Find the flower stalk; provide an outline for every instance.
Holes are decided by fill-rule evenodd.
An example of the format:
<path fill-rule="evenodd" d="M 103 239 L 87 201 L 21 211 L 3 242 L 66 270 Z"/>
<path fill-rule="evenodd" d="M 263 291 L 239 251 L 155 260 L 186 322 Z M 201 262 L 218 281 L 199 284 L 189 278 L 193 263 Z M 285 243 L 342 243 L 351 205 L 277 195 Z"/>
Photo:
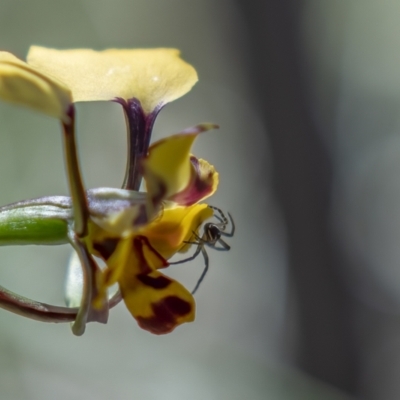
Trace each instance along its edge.
<path fill-rule="evenodd" d="M 129 190 L 139 191 L 142 179 L 142 171 L 139 162 L 139 160 L 146 156 L 149 148 L 152 130 L 156 118 L 161 107 L 157 107 L 149 114 L 145 114 L 142 108 L 139 100 L 135 98 L 126 100 L 118 98 L 114 101 L 122 105 L 124 113 L 127 130 L 127 164 L 122 188 Z"/>
<path fill-rule="evenodd" d="M 83 184 L 78 160 L 75 133 L 75 109 L 73 105 L 71 105 L 68 114 L 70 118 L 69 123 L 62 122 L 63 132 L 63 145 L 67 176 L 69 188 L 73 204 L 74 224 L 74 232 L 79 237 L 87 236 L 87 222 L 89 217 L 89 213 L 85 190 Z"/>

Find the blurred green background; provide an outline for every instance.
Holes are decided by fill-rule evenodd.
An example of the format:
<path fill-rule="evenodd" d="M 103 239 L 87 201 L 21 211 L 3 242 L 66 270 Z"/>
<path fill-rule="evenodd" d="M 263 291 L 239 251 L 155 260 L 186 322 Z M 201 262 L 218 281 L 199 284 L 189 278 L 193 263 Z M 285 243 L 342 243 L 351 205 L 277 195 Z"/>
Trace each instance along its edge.
<path fill-rule="evenodd" d="M 141 330 L 122 304 L 112 311 L 108 326 L 90 324 L 83 338 L 74 337 L 67 324 L 51 325 L 31 321 L 0 310 L 0 399 L 189 399 L 193 400 L 256 399 L 398 399 L 400 395 L 400 267 L 400 177 L 400 125 L 399 30 L 400 3 L 393 1 L 306 0 L 302 1 L 278 0 L 251 1 L 231 0 L 105 0 L 33 1 L 0 0 L 0 48 L 24 58 L 31 44 L 60 48 L 86 47 L 91 48 L 177 47 L 199 73 L 199 83 L 183 98 L 163 108 L 156 122 L 153 140 L 202 122 L 217 122 L 222 129 L 203 135 L 196 144 L 195 153 L 213 163 L 220 173 L 220 189 L 209 203 L 232 213 L 238 228 L 229 253 L 209 252 L 211 268 L 197 295 L 197 321 L 180 327 L 170 335 L 157 337 Z M 0 130 L 0 204 L 46 195 L 67 194 L 58 123 L 31 111 L 0 103 Z M 125 164 L 125 129 L 122 111 L 118 104 L 101 102 L 77 104 L 79 150 L 86 187 L 121 186 Z M 2 247 L 0 269 L 1 285 L 39 301 L 63 305 L 63 279 L 70 247 Z M 170 273 L 192 288 L 201 272 L 202 260 L 175 267 Z"/>

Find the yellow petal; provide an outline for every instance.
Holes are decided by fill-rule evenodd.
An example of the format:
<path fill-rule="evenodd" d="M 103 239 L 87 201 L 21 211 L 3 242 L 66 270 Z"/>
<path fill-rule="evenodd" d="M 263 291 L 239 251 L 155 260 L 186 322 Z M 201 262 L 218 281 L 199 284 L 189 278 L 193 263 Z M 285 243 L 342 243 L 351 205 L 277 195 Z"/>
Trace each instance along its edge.
<path fill-rule="evenodd" d="M 166 208 L 160 217 L 141 230 L 140 234 L 147 237 L 152 247 L 161 255 L 166 259 L 170 258 L 178 251 L 185 251 L 191 246 L 183 242 L 193 240 L 193 231 L 197 234 L 198 230 L 202 223 L 213 215 L 213 210 L 205 204 L 197 204 L 190 207 L 180 207 Z"/>
<path fill-rule="evenodd" d="M 6 101 L 29 107 L 44 113 L 50 116 L 58 118 L 67 123 L 69 120 L 67 113 L 72 101 L 70 90 L 64 84 L 41 73 L 13 55 L 7 52 L 0 52 L 0 98 Z"/>
<path fill-rule="evenodd" d="M 93 254 L 101 258 L 106 262 L 107 266 L 97 278 L 97 283 L 100 295 L 105 295 L 107 288 L 118 282 L 123 274 L 131 276 L 148 273 L 155 269 L 162 268 L 168 266 L 167 261 L 158 253 L 154 249 L 146 237 L 129 235 L 124 237 L 113 237 L 107 232 L 100 229 L 96 232 L 96 227 L 90 231 L 92 235 L 89 248 Z M 100 299 L 99 295 L 96 301 Z"/>
<path fill-rule="evenodd" d="M 140 102 L 145 113 L 149 114 L 156 108 L 174 100 L 186 94 L 197 81 L 197 74 L 194 68 L 179 57 L 179 51 L 175 49 L 110 49 L 102 51 L 96 51 L 87 49 L 60 50 L 31 46 L 27 57 L 28 63 L 51 75 L 55 76 L 67 84 L 72 90 L 74 101 L 113 100 L 118 97 L 125 99 L 137 98 Z"/>
<path fill-rule="evenodd" d="M 164 334 L 170 332 L 181 323 L 194 321 L 195 311 L 195 305 L 193 297 L 180 283 L 161 274 L 156 270 L 169 265 L 166 261 L 154 248 L 146 237 L 138 235 L 119 240 L 115 249 L 107 260 L 107 267 L 99 277 L 98 281 L 99 295 L 94 301 L 94 306 L 99 305 L 100 296 L 105 294 L 108 287 L 118 281 L 122 296 L 129 311 L 142 328 L 156 334 Z"/>
<path fill-rule="evenodd" d="M 195 316 L 195 303 L 193 297 L 181 284 L 153 269 L 160 267 L 160 258 L 144 237 L 137 237 L 133 239 L 132 246 L 135 250 L 130 258 L 130 263 L 126 265 L 119 279 L 119 284 L 124 301 L 129 311 L 143 329 L 155 334 L 163 334 L 171 332 L 175 327 L 183 323 L 193 321 Z"/>
<path fill-rule="evenodd" d="M 157 204 L 160 200 L 167 199 L 184 190 L 193 182 L 193 176 L 196 172 L 196 167 L 192 164 L 190 151 L 193 143 L 199 133 L 212 129 L 218 128 L 218 126 L 213 124 L 202 124 L 186 130 L 182 133 L 170 136 L 155 143 L 150 147 L 148 155 L 142 164 L 144 177 L 148 194 L 154 205 Z"/>
<path fill-rule="evenodd" d="M 193 321 L 195 317 L 195 303 L 193 297 L 181 284 L 157 271 L 154 271 L 147 275 L 138 276 L 135 280 L 127 281 L 123 280 L 120 284 L 121 291 L 125 304 L 132 315 L 143 329 L 155 334 L 165 334 L 171 332 L 174 328 L 183 323 Z"/>

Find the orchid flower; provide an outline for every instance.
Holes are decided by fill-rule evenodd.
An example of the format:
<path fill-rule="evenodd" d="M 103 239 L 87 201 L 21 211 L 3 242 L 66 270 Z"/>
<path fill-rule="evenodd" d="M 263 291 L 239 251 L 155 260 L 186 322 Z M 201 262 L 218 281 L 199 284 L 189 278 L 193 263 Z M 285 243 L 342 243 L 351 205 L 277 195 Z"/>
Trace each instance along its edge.
<path fill-rule="evenodd" d="M 88 321 L 107 322 L 109 308 L 119 301 L 118 296 L 108 299 L 107 290 L 113 283 L 118 283 L 125 304 L 141 327 L 155 334 L 168 333 L 180 324 L 194 320 L 195 307 L 193 296 L 179 283 L 158 271 L 168 266 L 168 259 L 178 252 L 188 251 L 191 239 L 202 223 L 213 215 L 212 210 L 200 202 L 215 192 L 218 184 L 218 175 L 213 166 L 191 154 L 191 147 L 198 134 L 218 126 L 211 124 L 199 125 L 159 141 L 149 147 L 151 132 L 156 115 L 164 105 L 188 92 L 197 80 L 195 69 L 180 59 L 178 50 L 170 49 L 93 51 L 89 50 L 71 50 L 61 51 L 33 46 L 29 51 L 28 64 L 7 52 L 0 52 L 0 99 L 31 108 L 61 120 L 68 183 L 71 196 L 52 196 L 19 202 L 0 208 L 0 244 L 57 244 L 70 243 L 77 253 L 82 273 L 81 291 L 78 303 L 70 298 L 72 304 L 80 307 L 56 307 L 26 299 L 0 287 L 0 307 L 34 319 L 50 322 L 73 322 L 72 329 L 75 335 L 82 335 Z M 74 123 L 75 117 L 73 101 L 93 101 L 97 100 L 116 101 L 123 105 L 128 131 L 128 162 L 122 189 L 103 188 L 86 190 L 82 181 L 76 148 Z M 93 256 L 101 257 L 106 263 L 105 270 L 100 270 Z M 143 176 L 146 184 L 146 192 L 137 192 Z"/>
<path fill-rule="evenodd" d="M 168 266 L 168 259 L 178 252 L 186 251 L 189 246 L 185 243 L 191 240 L 201 224 L 213 215 L 213 211 L 205 204 L 196 204 L 215 192 L 218 181 L 218 175 L 212 166 L 203 160 L 198 160 L 190 154 L 191 145 L 198 134 L 208 126 L 199 126 L 188 132 L 175 135 L 155 143 L 150 147 L 148 157 L 143 161 L 144 175 L 151 198 L 164 198 L 168 200 L 176 198 L 178 194 L 188 193 L 183 203 L 163 202 L 164 208 L 154 220 L 136 229 L 129 229 L 122 235 L 116 232 L 113 226 L 98 228 L 89 234 L 92 253 L 104 259 L 107 265 L 106 269 L 99 276 L 99 289 L 101 294 L 111 285 L 118 283 L 126 306 L 142 328 L 157 334 L 168 333 L 181 323 L 193 321 L 195 309 L 193 296 L 182 285 L 157 270 Z M 124 218 L 124 210 L 110 223 L 117 226 Z M 174 155 L 173 160 L 166 163 L 171 154 L 171 149 Z M 185 205 L 188 197 L 192 205 Z M 205 168 L 197 168 L 201 164 Z"/>

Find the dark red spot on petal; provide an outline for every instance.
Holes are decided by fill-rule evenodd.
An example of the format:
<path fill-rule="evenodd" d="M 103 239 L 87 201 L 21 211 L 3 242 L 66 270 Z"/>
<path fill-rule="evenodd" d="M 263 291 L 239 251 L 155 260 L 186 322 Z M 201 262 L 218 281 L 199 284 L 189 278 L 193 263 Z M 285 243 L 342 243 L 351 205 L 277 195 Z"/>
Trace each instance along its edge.
<path fill-rule="evenodd" d="M 151 275 L 145 275 L 141 274 L 137 276 L 137 279 L 147 286 L 151 287 L 155 289 L 163 289 L 170 285 L 171 284 L 171 280 L 163 276 L 153 277 L 149 276 Z"/>
<path fill-rule="evenodd" d="M 143 248 L 145 246 L 152 251 L 154 255 L 159 259 L 160 265 L 155 266 L 158 268 L 164 267 L 170 265 L 154 248 L 150 243 L 147 237 L 139 235 L 133 239 L 133 247 L 136 255 L 139 261 L 139 266 L 141 274 L 145 275 L 150 273 L 152 270 L 147 261 L 145 257 Z"/>
<path fill-rule="evenodd" d="M 111 255 L 112 255 L 116 248 L 119 240 L 118 238 L 107 238 L 102 241 L 93 243 L 93 247 L 101 256 L 104 260 L 108 260 Z"/>
<path fill-rule="evenodd" d="M 152 308 L 154 315 L 148 318 L 141 317 L 137 317 L 138 324 L 144 329 L 154 334 L 165 334 L 171 332 L 177 325 L 177 317 L 186 315 L 191 312 L 192 309 L 191 304 L 175 296 L 169 296 L 152 305 Z"/>
<path fill-rule="evenodd" d="M 181 316 L 188 314 L 191 310 L 191 304 L 175 296 L 169 296 L 164 299 L 164 303 L 166 306 L 173 314 Z"/>
<path fill-rule="evenodd" d="M 147 274 L 151 272 L 151 268 L 147 265 L 143 251 L 143 238 L 142 236 L 138 236 L 133 239 L 132 246 L 138 260 L 138 267 L 141 274 Z"/>

